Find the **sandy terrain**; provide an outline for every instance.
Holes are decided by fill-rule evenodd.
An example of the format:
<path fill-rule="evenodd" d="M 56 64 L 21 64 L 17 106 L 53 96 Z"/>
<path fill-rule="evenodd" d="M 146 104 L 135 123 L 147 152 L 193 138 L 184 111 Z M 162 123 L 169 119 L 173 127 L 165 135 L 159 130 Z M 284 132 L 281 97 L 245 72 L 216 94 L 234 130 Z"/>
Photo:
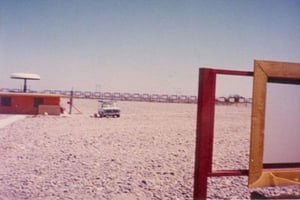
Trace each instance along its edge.
<path fill-rule="evenodd" d="M 75 113 L 70 116 L 29 116 L 25 118 L 0 129 L 0 199 L 105 199 L 109 200 L 160 199 L 192 199 L 193 186 L 196 110 L 196 104 L 177 104 L 130 102 L 119 102 L 122 112 L 120 118 L 94 118 L 89 116 L 97 111 L 97 100 L 82 100 L 74 99 L 75 106 L 81 110 L 82 114 Z M 214 159 L 214 169 L 246 169 L 248 165 L 250 129 L 250 106 L 216 106 L 216 115 Z M 248 199 L 250 195 L 246 177 L 223 177 L 221 178 L 210 178 L 208 193 L 210 199 Z M 259 189 L 270 194 L 279 194 L 284 192 L 295 193 L 300 187 L 274 188 L 266 190 Z M 64 99 L 63 104 L 68 111 L 68 107 Z M 6 117 L 1 115 L 0 120 Z"/>

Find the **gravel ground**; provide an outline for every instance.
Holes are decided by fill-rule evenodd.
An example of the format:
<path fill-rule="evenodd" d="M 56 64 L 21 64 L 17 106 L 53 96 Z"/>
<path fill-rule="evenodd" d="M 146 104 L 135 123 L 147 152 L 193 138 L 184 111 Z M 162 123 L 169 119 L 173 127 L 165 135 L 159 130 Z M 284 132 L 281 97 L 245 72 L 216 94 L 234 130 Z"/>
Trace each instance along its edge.
<path fill-rule="evenodd" d="M 192 199 L 193 191 L 194 157 L 195 147 L 196 104 L 178 104 L 131 102 L 119 102 L 122 112 L 120 118 L 96 118 L 90 117 L 97 111 L 97 100 L 81 100 L 75 99 L 75 105 L 83 114 L 79 114 L 75 109 L 73 115 L 55 116 L 29 116 L 19 121 L 0 129 L 0 199 L 105 199 L 109 200 L 162 199 Z M 251 106 L 216 106 L 216 115 L 214 154 L 214 169 L 248 169 Z M 209 179 L 208 194 L 208 199 L 250 199 L 250 191 L 247 186 L 247 177 L 219 177 Z M 266 194 L 277 195 L 283 193 L 299 193 L 299 186 L 260 189 L 256 190 Z M 67 108 L 66 100 L 62 100 L 63 105 Z"/>

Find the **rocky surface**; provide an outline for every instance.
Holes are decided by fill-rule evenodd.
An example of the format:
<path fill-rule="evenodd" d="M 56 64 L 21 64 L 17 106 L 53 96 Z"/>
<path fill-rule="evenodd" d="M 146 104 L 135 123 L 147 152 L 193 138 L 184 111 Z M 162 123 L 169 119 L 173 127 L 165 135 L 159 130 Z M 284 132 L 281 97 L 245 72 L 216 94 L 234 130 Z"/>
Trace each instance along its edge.
<path fill-rule="evenodd" d="M 91 117 L 97 110 L 97 100 L 81 100 L 75 99 L 74 104 L 83 114 L 79 114 L 73 109 L 74 114 L 59 116 L 29 116 L 19 121 L 0 129 L 0 199 L 105 199 L 109 200 L 162 199 L 192 199 L 193 193 L 193 181 L 195 148 L 196 104 L 180 104 L 129 102 L 118 102 L 122 110 L 120 118 L 97 118 Z M 250 106 L 216 106 L 215 140 L 214 147 L 214 169 L 246 169 L 248 165 L 250 129 Z M 209 179 L 208 198 L 213 199 L 250 199 L 250 191 L 247 186 L 247 177 L 219 177 Z M 300 191 L 298 186 L 279 188 L 270 188 L 257 190 L 267 194 L 296 193 Z M 62 102 L 67 109 L 66 99 Z"/>

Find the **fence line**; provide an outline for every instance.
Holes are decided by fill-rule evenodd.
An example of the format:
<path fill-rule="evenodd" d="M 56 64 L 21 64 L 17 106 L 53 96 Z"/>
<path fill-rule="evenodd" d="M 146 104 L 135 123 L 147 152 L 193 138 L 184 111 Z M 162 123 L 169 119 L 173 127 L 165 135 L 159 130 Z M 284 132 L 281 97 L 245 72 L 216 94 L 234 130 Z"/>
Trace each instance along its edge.
<path fill-rule="evenodd" d="M 138 93 L 131 93 L 109 92 L 102 92 L 80 91 L 73 91 L 73 97 L 76 98 L 97 99 L 102 100 L 130 101 L 158 102 L 173 103 L 197 103 L 198 101 L 197 96 L 179 95 L 156 94 Z M 216 104 L 222 104 L 245 103 L 252 103 L 252 98 L 247 98 L 239 96 L 240 97 L 220 97 L 216 99 Z M 55 95 L 69 96 L 72 92 L 69 90 L 47 90 L 37 91 L 29 90 L 28 93 L 57 94 Z M 17 89 L 0 88 L 0 92 L 22 92 L 21 90 Z"/>
<path fill-rule="evenodd" d="M 131 93 L 109 92 L 99 92 L 83 91 L 79 91 L 75 90 L 73 93 L 73 97 L 76 98 L 97 99 L 102 100 L 106 100 L 129 101 L 136 101 L 155 102 L 178 103 L 197 103 L 197 96 L 178 95 L 156 94 L 150 94 L 142 93 L 144 94 L 136 93 Z M 48 90 L 36 91 L 28 90 L 27 93 L 33 93 L 52 94 L 65 96 L 69 96 L 72 92 L 68 90 Z M 0 88 L 0 92 L 22 92 L 21 90 L 17 89 Z"/>

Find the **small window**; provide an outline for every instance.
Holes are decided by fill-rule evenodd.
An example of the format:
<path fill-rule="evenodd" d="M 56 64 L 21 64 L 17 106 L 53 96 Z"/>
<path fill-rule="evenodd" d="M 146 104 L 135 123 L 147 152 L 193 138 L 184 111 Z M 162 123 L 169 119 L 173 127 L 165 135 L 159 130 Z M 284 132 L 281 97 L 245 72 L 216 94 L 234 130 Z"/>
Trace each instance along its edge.
<path fill-rule="evenodd" d="M 44 99 L 42 98 L 34 98 L 34 107 L 38 107 L 39 105 L 43 105 L 44 103 Z"/>
<path fill-rule="evenodd" d="M 4 97 L 1 97 L 1 106 L 11 106 L 11 97 L 6 96 L 2 96 Z"/>

